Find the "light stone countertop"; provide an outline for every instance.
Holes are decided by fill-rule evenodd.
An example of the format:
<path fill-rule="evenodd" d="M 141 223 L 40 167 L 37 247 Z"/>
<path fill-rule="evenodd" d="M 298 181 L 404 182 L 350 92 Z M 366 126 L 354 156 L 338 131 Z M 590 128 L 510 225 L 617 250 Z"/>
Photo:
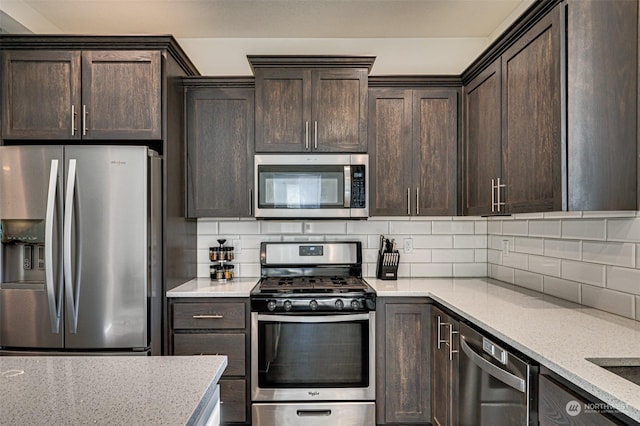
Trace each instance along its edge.
<path fill-rule="evenodd" d="M 178 297 L 249 297 L 250 292 L 256 285 L 260 278 L 235 278 L 226 282 L 219 282 L 206 278 L 199 278 L 193 279 L 167 292 L 166 296 L 171 298 Z"/>
<path fill-rule="evenodd" d="M 429 297 L 503 341 L 633 419 L 640 422 L 640 387 L 586 360 L 590 358 L 627 357 L 640 359 L 640 322 L 635 321 L 515 286 L 486 278 L 417 278 L 392 281 L 364 278 L 376 291 L 378 297 Z M 247 297 L 259 278 L 251 278 L 224 285 L 209 284 L 209 279 L 194 279 L 167 293 L 167 297 Z"/>
<path fill-rule="evenodd" d="M 219 378 L 227 365 L 227 356 L 183 356 L 161 357 L 133 356 L 52 356 L 22 357 L 6 356 L 0 358 L 0 425 L 74 425 L 85 424 L 108 425 L 179 425 L 192 424 L 216 390 Z"/>

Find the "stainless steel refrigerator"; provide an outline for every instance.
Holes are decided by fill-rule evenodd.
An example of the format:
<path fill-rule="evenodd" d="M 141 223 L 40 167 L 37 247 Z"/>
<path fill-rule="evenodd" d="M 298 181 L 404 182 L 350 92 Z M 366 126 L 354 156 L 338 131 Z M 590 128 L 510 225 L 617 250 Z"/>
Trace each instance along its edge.
<path fill-rule="evenodd" d="M 142 146 L 95 146 L 68 145 L 64 146 L 0 146 L 0 349 L 4 354 L 50 352 L 113 353 L 149 353 L 152 346 L 160 348 L 161 260 L 161 159 L 154 151 Z"/>

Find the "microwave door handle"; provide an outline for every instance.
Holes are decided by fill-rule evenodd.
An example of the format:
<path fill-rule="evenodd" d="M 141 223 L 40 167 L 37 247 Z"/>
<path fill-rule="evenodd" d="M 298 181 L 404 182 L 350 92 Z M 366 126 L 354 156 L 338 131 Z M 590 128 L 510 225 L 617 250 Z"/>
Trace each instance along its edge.
<path fill-rule="evenodd" d="M 370 317 L 368 313 L 363 313 L 364 314 L 342 315 L 308 316 L 284 315 L 258 314 L 258 321 L 280 322 L 287 323 L 329 323 L 350 322 L 370 320 Z"/>
<path fill-rule="evenodd" d="M 351 165 L 346 165 L 348 166 L 344 166 L 344 208 L 350 208 L 351 206 Z"/>
<path fill-rule="evenodd" d="M 463 336 L 460 336 L 460 342 L 462 350 L 470 359 L 474 364 L 496 379 L 522 393 L 526 393 L 527 389 L 526 382 L 525 380 L 514 375 L 509 372 L 498 367 L 492 363 L 486 360 L 475 352 L 466 342 Z"/>

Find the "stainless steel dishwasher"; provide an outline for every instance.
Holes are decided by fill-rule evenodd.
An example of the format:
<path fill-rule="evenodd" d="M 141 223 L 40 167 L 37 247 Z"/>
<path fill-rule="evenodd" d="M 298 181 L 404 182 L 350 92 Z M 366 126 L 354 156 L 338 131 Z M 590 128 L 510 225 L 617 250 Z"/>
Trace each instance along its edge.
<path fill-rule="evenodd" d="M 509 351 L 504 346 L 495 342 L 464 323 L 460 323 L 459 334 L 459 394 L 458 417 L 460 426 L 483 425 L 537 425 L 537 381 L 538 367 Z"/>

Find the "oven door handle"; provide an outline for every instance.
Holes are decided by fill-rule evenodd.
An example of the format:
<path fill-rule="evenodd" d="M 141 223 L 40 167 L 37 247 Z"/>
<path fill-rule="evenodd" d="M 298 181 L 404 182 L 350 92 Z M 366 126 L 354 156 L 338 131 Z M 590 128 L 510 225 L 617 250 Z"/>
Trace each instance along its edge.
<path fill-rule="evenodd" d="M 371 319 L 368 313 L 362 314 L 331 315 L 308 316 L 290 315 L 280 315 L 258 314 L 258 321 L 267 321 L 293 323 L 327 323 L 350 322 L 369 320 Z"/>
<path fill-rule="evenodd" d="M 462 350 L 470 359 L 473 363 L 490 375 L 507 385 L 525 394 L 527 389 L 525 380 L 512 374 L 511 373 L 496 366 L 479 355 L 468 345 L 463 335 L 461 335 L 460 341 Z"/>

